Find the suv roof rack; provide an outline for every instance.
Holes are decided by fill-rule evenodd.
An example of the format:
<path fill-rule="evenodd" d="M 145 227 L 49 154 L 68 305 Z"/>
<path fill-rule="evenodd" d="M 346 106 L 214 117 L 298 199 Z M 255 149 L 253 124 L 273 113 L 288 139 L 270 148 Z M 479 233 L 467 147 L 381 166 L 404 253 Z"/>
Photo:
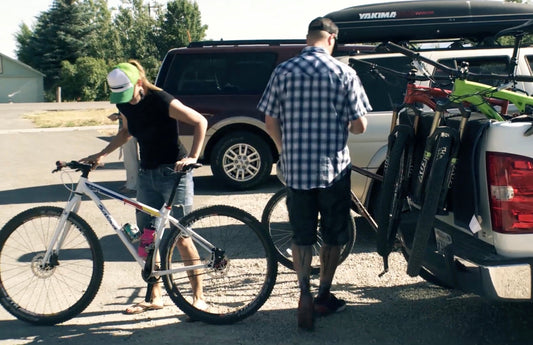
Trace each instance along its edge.
<path fill-rule="evenodd" d="M 307 40 L 301 39 L 265 39 L 263 40 L 235 40 L 203 41 L 199 41 L 191 42 L 188 46 L 188 48 L 202 47 L 211 46 L 230 46 L 253 45 L 265 45 L 274 46 L 294 44 L 305 44 Z"/>
<path fill-rule="evenodd" d="M 481 41 L 488 37 L 492 37 L 502 30 L 521 24 L 533 18 L 533 6 L 527 4 L 491 1 L 445 0 L 435 1 L 428 0 L 424 1 L 404 1 L 355 6 L 330 13 L 325 16 L 334 21 L 339 28 L 338 43 L 375 42 L 391 41 L 398 42 L 405 41 L 462 38 Z"/>

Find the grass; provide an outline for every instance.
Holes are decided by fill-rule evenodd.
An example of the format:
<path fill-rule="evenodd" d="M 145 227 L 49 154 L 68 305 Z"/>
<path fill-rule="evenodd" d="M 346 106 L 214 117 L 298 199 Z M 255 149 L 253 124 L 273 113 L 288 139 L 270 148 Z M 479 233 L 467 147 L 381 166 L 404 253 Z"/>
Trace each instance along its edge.
<path fill-rule="evenodd" d="M 26 113 L 23 117 L 32 121 L 35 126 L 39 128 L 75 127 L 94 126 L 118 124 L 115 120 L 115 122 L 108 119 L 107 116 L 113 113 L 113 109 L 88 109 L 84 110 L 47 111 L 27 114 Z"/>

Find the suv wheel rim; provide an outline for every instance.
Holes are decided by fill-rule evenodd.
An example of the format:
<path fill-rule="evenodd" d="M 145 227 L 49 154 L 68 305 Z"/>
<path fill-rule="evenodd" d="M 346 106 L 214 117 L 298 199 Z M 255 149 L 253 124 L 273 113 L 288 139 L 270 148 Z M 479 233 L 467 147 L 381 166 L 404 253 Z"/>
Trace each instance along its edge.
<path fill-rule="evenodd" d="M 223 169 L 226 175 L 233 180 L 240 182 L 248 181 L 257 176 L 261 166 L 261 158 L 259 153 L 253 146 L 243 143 L 239 143 L 228 148 L 224 154 L 223 161 Z"/>

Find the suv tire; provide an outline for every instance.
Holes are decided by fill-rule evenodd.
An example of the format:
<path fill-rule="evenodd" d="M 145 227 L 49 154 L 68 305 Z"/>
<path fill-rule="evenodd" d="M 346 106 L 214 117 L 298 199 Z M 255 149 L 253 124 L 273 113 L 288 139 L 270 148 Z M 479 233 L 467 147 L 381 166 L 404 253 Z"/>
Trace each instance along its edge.
<path fill-rule="evenodd" d="M 211 169 L 214 176 L 233 188 L 242 189 L 249 189 L 263 182 L 267 176 L 269 176 L 272 170 L 273 158 L 270 148 L 263 138 L 255 134 L 246 132 L 236 132 L 224 136 L 216 143 L 211 156 Z"/>

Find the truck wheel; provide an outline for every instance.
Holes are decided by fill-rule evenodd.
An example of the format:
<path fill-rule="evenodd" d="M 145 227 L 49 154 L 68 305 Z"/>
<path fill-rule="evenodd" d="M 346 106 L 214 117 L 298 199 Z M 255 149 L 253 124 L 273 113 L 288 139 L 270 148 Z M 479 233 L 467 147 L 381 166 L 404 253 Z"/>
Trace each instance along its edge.
<path fill-rule="evenodd" d="M 213 175 L 231 187 L 239 189 L 249 189 L 263 182 L 267 176 L 269 176 L 272 170 L 273 158 L 269 147 L 265 140 L 253 133 L 241 132 L 236 132 L 225 136 L 218 141 L 214 148 L 210 164 Z"/>

